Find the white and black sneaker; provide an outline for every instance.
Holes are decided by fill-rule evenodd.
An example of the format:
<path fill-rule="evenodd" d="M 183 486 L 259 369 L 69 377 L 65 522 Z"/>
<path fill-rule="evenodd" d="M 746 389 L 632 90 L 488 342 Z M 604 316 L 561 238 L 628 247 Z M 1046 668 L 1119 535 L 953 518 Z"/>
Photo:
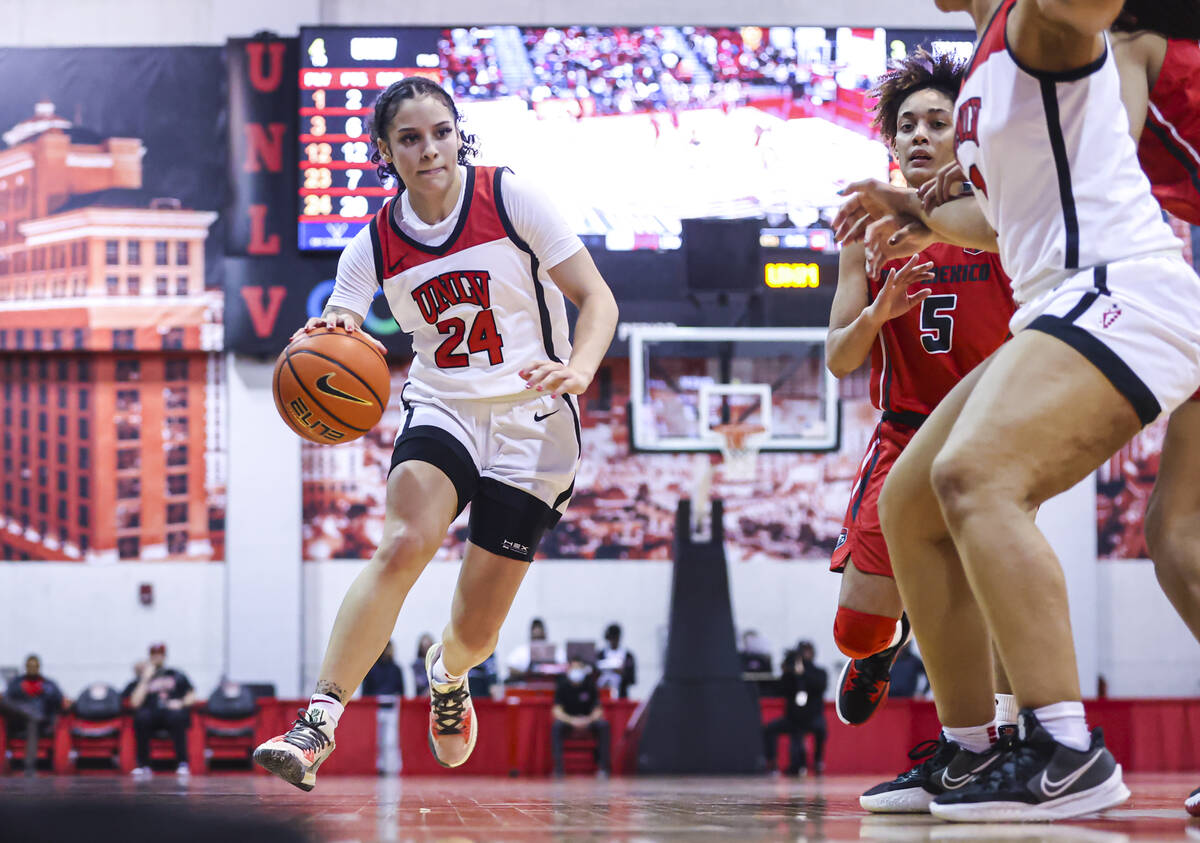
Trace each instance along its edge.
<path fill-rule="evenodd" d="M 927 813 L 934 799 L 940 795 L 961 789 L 1000 760 L 999 747 L 993 747 L 982 753 L 971 752 L 950 740 L 943 734 L 936 740 L 923 741 L 909 752 L 909 758 L 917 764 L 893 780 L 876 786 L 860 796 L 860 806 L 874 813 Z"/>
<path fill-rule="evenodd" d="M 1104 744 L 1102 729 L 1092 730 L 1091 744 L 1086 751 L 1078 751 L 1058 743 L 1038 722 L 1031 709 L 1020 711 L 1018 737 L 1007 745 L 1000 762 L 968 788 L 937 796 L 930 808 L 934 816 L 945 820 L 971 822 L 1015 822 L 1065 819 L 1104 810 L 1126 801 L 1131 794 L 1122 781 L 1122 770 Z"/>
<path fill-rule="evenodd" d="M 314 790 L 318 768 L 334 749 L 333 729 L 321 715 L 310 710 L 300 709 L 298 718 L 288 732 L 277 736 L 261 744 L 253 754 L 254 762 L 291 784 L 305 791 Z"/>

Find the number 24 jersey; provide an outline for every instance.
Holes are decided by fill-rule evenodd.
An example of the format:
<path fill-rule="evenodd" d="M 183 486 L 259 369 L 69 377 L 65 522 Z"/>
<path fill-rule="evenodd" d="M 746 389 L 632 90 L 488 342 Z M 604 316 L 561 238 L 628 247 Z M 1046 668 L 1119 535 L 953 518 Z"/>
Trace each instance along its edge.
<path fill-rule="evenodd" d="M 584 247 L 543 195 L 516 179 L 505 168 L 462 166 L 463 189 L 458 206 L 443 223 L 397 225 L 392 205 L 399 200 L 407 218 L 416 219 L 403 195 L 388 201 L 342 253 L 335 290 L 328 303 L 365 315 L 378 286 L 382 289 L 400 329 L 412 335 L 415 355 L 409 377 L 446 399 L 495 398 L 523 394 L 525 381 L 517 373 L 539 360 L 569 360 L 570 346 L 564 296 L 546 272 Z"/>

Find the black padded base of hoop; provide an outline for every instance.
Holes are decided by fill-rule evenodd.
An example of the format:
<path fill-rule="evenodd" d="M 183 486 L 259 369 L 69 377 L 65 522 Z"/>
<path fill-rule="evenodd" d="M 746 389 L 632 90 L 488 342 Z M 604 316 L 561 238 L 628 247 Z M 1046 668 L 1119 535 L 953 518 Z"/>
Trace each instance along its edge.
<path fill-rule="evenodd" d="M 683 499 L 677 509 L 673 575 L 667 655 L 663 675 L 648 704 L 639 746 L 638 765 L 639 772 L 705 774 L 762 772 L 765 768 L 761 719 L 756 690 L 742 679 L 733 622 L 722 528 L 723 503 L 718 499 L 711 502 L 711 540 L 697 544 L 691 540 L 691 500 Z"/>

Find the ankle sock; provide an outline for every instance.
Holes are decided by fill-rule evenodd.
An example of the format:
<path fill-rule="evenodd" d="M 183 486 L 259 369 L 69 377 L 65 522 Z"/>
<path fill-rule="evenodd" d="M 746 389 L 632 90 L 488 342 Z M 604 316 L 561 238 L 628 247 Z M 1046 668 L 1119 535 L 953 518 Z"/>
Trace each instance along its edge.
<path fill-rule="evenodd" d="M 445 666 L 442 655 L 440 653 L 431 670 L 432 681 L 438 685 L 458 685 L 463 681 L 463 675 L 456 676 L 449 674 Z"/>
<path fill-rule="evenodd" d="M 344 710 L 344 705 L 334 697 L 323 694 L 313 694 L 307 711 L 321 714 L 329 725 L 330 730 L 335 729 Z"/>
<path fill-rule="evenodd" d="M 1091 741 L 1083 705 L 1081 701 L 1064 701 L 1034 709 L 1033 713 L 1041 725 L 1057 742 L 1077 751 L 1085 751 L 1090 747 Z"/>
<path fill-rule="evenodd" d="M 997 693 L 995 697 L 995 720 L 997 727 L 1017 725 L 1019 708 L 1014 695 Z"/>
<path fill-rule="evenodd" d="M 943 727 L 943 732 L 948 739 L 971 752 L 980 753 L 987 751 L 992 744 L 995 731 L 994 722 L 990 722 L 979 726 L 958 728 Z"/>

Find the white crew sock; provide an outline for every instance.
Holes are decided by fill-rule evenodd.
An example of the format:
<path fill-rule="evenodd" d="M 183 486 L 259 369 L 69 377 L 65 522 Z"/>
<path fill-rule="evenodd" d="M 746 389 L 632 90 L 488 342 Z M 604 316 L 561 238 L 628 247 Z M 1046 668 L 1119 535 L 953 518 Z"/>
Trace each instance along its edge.
<path fill-rule="evenodd" d="M 439 655 L 432 667 L 431 673 L 433 683 L 439 686 L 453 686 L 460 685 L 463 680 L 463 675 L 455 676 L 448 673 L 443 660 L 443 654 L 439 652 Z"/>
<path fill-rule="evenodd" d="M 1077 751 L 1085 751 L 1090 747 L 1091 741 L 1082 701 L 1064 701 L 1034 709 L 1033 712 L 1040 724 L 1057 742 Z"/>
<path fill-rule="evenodd" d="M 992 736 L 995 732 L 994 722 L 990 722 L 979 726 L 958 728 L 943 727 L 943 732 L 949 740 L 972 752 L 979 753 L 987 751 L 992 744 Z"/>
<path fill-rule="evenodd" d="M 888 646 L 888 648 L 893 647 L 900 643 L 903 630 L 902 622 L 898 619 L 896 622 L 895 633 Z"/>
<path fill-rule="evenodd" d="M 997 727 L 1017 725 L 1018 717 L 1019 708 L 1015 696 L 1011 694 L 1004 694 L 996 693 L 995 700 L 996 723 Z"/>
<path fill-rule="evenodd" d="M 344 705 L 335 698 L 324 694 L 314 694 L 310 700 L 308 711 L 324 719 L 327 725 L 327 732 L 332 732 L 336 727 L 344 710 Z"/>

